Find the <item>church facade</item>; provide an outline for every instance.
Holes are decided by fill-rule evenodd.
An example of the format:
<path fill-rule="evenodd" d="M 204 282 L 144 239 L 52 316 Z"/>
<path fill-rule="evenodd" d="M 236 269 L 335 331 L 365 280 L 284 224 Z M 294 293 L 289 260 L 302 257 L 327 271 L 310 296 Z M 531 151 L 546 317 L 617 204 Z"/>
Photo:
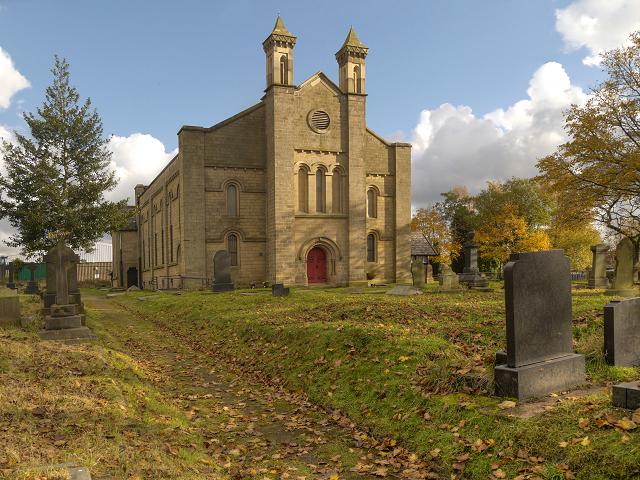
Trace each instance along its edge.
<path fill-rule="evenodd" d="M 224 249 L 230 254 L 232 279 L 237 286 L 281 282 L 290 285 L 362 285 L 368 283 L 410 283 L 411 145 L 388 142 L 366 127 L 366 59 L 368 50 L 352 29 L 336 55 L 339 72 L 338 86 L 320 71 L 297 86 L 294 82 L 294 49 L 296 41 L 279 16 L 274 29 L 263 43 L 266 60 L 266 89 L 259 103 L 211 127 L 184 126 L 180 129 L 178 153 L 150 184 L 135 187 L 136 220 L 122 230 L 112 232 L 114 285 L 126 288 L 134 283 L 142 288 L 204 288 L 215 276 L 213 258 L 216 252 Z"/>

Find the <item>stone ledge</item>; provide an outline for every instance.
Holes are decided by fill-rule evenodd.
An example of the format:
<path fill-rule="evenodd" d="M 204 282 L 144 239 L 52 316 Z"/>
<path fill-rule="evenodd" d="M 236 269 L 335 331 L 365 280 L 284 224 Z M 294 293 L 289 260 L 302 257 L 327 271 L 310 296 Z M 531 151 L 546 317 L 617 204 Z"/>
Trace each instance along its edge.
<path fill-rule="evenodd" d="M 516 397 L 521 400 L 544 396 L 555 391 L 562 391 L 582 384 L 585 380 L 585 356 L 578 354 L 568 354 L 554 359 L 514 368 L 509 367 L 505 364 L 496 366 L 494 375 L 495 379 L 495 395 L 500 396 Z"/>
<path fill-rule="evenodd" d="M 69 343 L 94 340 L 97 338 L 89 328 L 83 326 L 83 327 L 54 330 L 41 330 L 39 334 L 40 338 L 44 340 L 52 340 L 69 342 Z"/>
<path fill-rule="evenodd" d="M 640 381 L 634 381 L 632 382 L 628 382 L 615 385 L 612 388 L 612 401 L 614 406 L 621 408 L 630 409 L 634 410 L 640 408 Z"/>

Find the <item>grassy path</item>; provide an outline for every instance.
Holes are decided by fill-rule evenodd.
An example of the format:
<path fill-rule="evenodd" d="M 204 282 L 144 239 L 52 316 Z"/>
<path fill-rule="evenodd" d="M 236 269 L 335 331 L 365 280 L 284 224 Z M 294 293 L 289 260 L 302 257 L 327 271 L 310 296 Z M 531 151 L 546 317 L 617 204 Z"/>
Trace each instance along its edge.
<path fill-rule="evenodd" d="M 404 450 L 395 447 L 393 443 L 375 441 L 359 430 L 344 417 L 331 415 L 306 402 L 283 391 L 250 383 L 230 372 L 217 357 L 192 349 L 187 338 L 178 338 L 151 320 L 136 316 L 103 295 L 93 292 L 85 296 L 85 302 L 91 314 L 88 322 L 105 346 L 135 359 L 145 374 L 166 399 L 190 419 L 185 427 L 192 435 L 192 443 L 167 446 L 167 453 L 193 464 L 194 470 L 208 464 L 219 464 L 231 478 L 287 478 L 301 480 L 308 478 L 379 478 L 383 477 L 422 478 L 442 478 Z M 217 478 L 204 475 L 196 478 Z"/>

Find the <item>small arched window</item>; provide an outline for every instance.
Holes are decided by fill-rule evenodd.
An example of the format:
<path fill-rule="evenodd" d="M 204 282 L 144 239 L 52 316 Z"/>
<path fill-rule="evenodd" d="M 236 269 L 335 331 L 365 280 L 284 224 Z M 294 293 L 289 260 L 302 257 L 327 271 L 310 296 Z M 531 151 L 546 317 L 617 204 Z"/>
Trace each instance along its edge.
<path fill-rule="evenodd" d="M 298 210 L 301 212 L 308 213 L 308 175 L 309 171 L 306 166 L 301 166 L 298 171 Z"/>
<path fill-rule="evenodd" d="M 238 190 L 236 184 L 228 184 L 226 191 L 227 213 L 228 216 L 232 216 L 234 217 L 238 216 Z"/>
<path fill-rule="evenodd" d="M 376 239 L 374 234 L 369 234 L 367 237 L 367 262 L 375 262 L 376 260 Z"/>
<path fill-rule="evenodd" d="M 318 169 L 316 173 L 316 212 L 325 212 L 325 203 L 326 195 L 325 190 L 326 184 L 325 173 L 323 169 Z"/>
<path fill-rule="evenodd" d="M 238 238 L 236 234 L 232 233 L 227 236 L 227 250 L 229 255 L 230 261 L 231 266 L 238 266 Z"/>
<path fill-rule="evenodd" d="M 344 177 L 342 172 L 340 168 L 336 168 L 333 172 L 332 181 L 332 207 L 333 213 L 344 213 L 345 197 L 345 186 Z"/>
<path fill-rule="evenodd" d="M 356 93 L 362 93 L 362 83 L 360 65 L 355 65 L 353 74 L 354 80 L 354 89 Z"/>
<path fill-rule="evenodd" d="M 282 55 L 280 58 L 280 83 L 284 85 L 288 85 L 288 59 L 287 55 Z"/>
<path fill-rule="evenodd" d="M 370 218 L 377 218 L 377 191 L 371 187 L 367 192 L 367 216 Z"/>

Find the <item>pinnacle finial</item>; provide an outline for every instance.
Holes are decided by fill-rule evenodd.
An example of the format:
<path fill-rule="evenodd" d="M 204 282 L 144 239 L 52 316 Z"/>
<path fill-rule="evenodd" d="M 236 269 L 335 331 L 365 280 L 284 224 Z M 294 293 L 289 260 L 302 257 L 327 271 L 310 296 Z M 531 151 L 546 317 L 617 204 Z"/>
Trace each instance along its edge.
<path fill-rule="evenodd" d="M 273 30 L 272 33 L 283 35 L 294 36 L 288 30 L 284 24 L 282 18 L 279 13 Z"/>
<path fill-rule="evenodd" d="M 351 46 L 362 47 L 364 48 L 365 46 L 360 40 L 355 32 L 355 31 L 352 25 L 351 25 L 347 36 L 343 44 L 343 48 L 345 46 Z"/>

